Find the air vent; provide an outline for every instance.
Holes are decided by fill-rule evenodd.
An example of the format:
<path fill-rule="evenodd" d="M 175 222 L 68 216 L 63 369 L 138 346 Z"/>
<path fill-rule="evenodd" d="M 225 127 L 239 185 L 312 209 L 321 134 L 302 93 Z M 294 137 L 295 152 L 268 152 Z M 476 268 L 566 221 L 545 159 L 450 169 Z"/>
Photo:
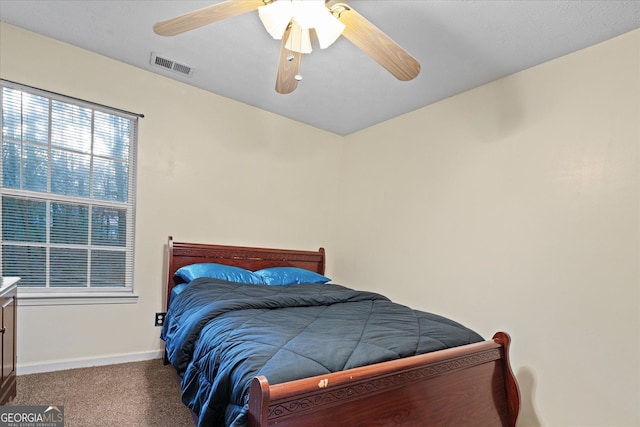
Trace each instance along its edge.
<path fill-rule="evenodd" d="M 189 66 L 175 61 L 158 55 L 152 52 L 151 55 L 150 64 L 180 74 L 185 75 L 190 77 L 193 73 L 193 68 Z"/>

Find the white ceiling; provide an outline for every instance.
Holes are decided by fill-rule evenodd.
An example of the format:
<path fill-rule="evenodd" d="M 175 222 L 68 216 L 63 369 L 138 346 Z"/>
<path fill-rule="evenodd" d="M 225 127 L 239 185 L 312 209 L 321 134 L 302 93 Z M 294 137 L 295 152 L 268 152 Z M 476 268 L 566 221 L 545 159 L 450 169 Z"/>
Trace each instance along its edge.
<path fill-rule="evenodd" d="M 161 37 L 153 33 L 152 24 L 219 2 L 215 1 L 53 0 L 0 0 L 0 20 L 103 55 L 340 135 L 345 135 L 508 75 L 622 34 L 640 27 L 640 1 L 552 0 L 511 1 L 503 0 L 349 0 L 345 1 L 420 61 L 423 69 L 417 78 L 408 82 L 399 81 L 342 37 L 332 46 L 303 57 L 301 72 L 304 78 L 294 93 L 279 96 L 274 89 L 280 43 L 267 34 L 255 12 L 235 17 L 173 37 Z M 151 52 L 193 67 L 193 77 L 187 77 L 150 65 Z"/>

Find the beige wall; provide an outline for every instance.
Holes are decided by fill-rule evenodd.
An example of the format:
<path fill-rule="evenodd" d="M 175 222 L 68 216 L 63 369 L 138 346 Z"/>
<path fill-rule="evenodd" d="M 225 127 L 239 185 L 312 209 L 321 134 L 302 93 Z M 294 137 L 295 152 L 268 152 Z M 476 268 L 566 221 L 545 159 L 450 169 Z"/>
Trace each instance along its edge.
<path fill-rule="evenodd" d="M 106 58 L 5 24 L 0 24 L 0 77 L 25 84 L 144 114 L 139 123 L 139 153 L 136 244 L 134 288 L 140 299 L 137 304 L 38 307 L 18 307 L 18 363 L 23 368 L 113 356 L 143 357 L 160 349 L 159 329 L 153 326 L 153 313 L 163 310 L 163 268 L 164 246 L 169 234 L 179 241 L 310 249 L 325 246 L 330 255 L 333 251 L 331 235 L 334 223 L 341 143 L 340 137 Z"/>
<path fill-rule="evenodd" d="M 640 121 L 640 31 L 634 32 L 517 74 L 371 128 L 346 138 L 339 221 L 340 237 L 334 257 L 335 276 L 350 285 L 382 291 L 395 300 L 457 319 L 488 337 L 502 329 L 512 334 L 512 360 L 523 394 L 520 426 L 640 426 L 639 165 Z"/>
<path fill-rule="evenodd" d="M 640 116 L 640 35 L 638 31 L 501 80 L 355 134 L 342 138 L 0 23 L 0 77 L 145 114 L 140 127 L 136 268 L 135 286 L 140 298 L 138 304 L 19 308 L 19 362 L 23 366 L 159 350 L 158 329 L 152 327 L 152 316 L 161 306 L 163 244 L 170 233 L 180 240 L 303 248 L 328 247 L 330 274 L 340 283 L 384 292 L 395 300 L 457 319 L 488 337 L 497 330 L 507 330 L 513 337 L 513 364 L 524 395 L 520 426 L 640 426 L 639 164 Z"/>

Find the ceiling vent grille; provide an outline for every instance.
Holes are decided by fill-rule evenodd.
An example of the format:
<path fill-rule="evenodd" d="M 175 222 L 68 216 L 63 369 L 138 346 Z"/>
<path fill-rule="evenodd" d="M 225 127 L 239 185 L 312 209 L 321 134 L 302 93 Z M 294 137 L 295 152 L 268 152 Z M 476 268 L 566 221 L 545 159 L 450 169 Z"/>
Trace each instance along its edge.
<path fill-rule="evenodd" d="M 187 65 L 179 63 L 175 61 L 158 55 L 152 52 L 151 55 L 150 64 L 154 66 L 158 67 L 180 74 L 190 77 L 193 73 L 193 68 Z"/>

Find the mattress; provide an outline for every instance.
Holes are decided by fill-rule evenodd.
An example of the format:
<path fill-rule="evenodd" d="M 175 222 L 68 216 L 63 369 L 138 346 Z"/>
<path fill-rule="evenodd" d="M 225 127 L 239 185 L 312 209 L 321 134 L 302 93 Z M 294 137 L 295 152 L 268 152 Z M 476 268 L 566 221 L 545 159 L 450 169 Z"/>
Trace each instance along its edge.
<path fill-rule="evenodd" d="M 172 297 L 161 335 L 166 345 L 168 358 L 180 375 L 183 401 L 199 418 L 199 426 L 246 426 L 249 386 L 253 376 L 264 375 L 273 384 L 314 376 L 483 341 L 480 335 L 459 323 L 438 315 L 413 309 L 393 302 L 377 293 L 356 290 L 334 284 L 304 284 L 288 286 L 274 286 L 236 283 L 207 278 L 199 278 L 184 286 Z"/>

